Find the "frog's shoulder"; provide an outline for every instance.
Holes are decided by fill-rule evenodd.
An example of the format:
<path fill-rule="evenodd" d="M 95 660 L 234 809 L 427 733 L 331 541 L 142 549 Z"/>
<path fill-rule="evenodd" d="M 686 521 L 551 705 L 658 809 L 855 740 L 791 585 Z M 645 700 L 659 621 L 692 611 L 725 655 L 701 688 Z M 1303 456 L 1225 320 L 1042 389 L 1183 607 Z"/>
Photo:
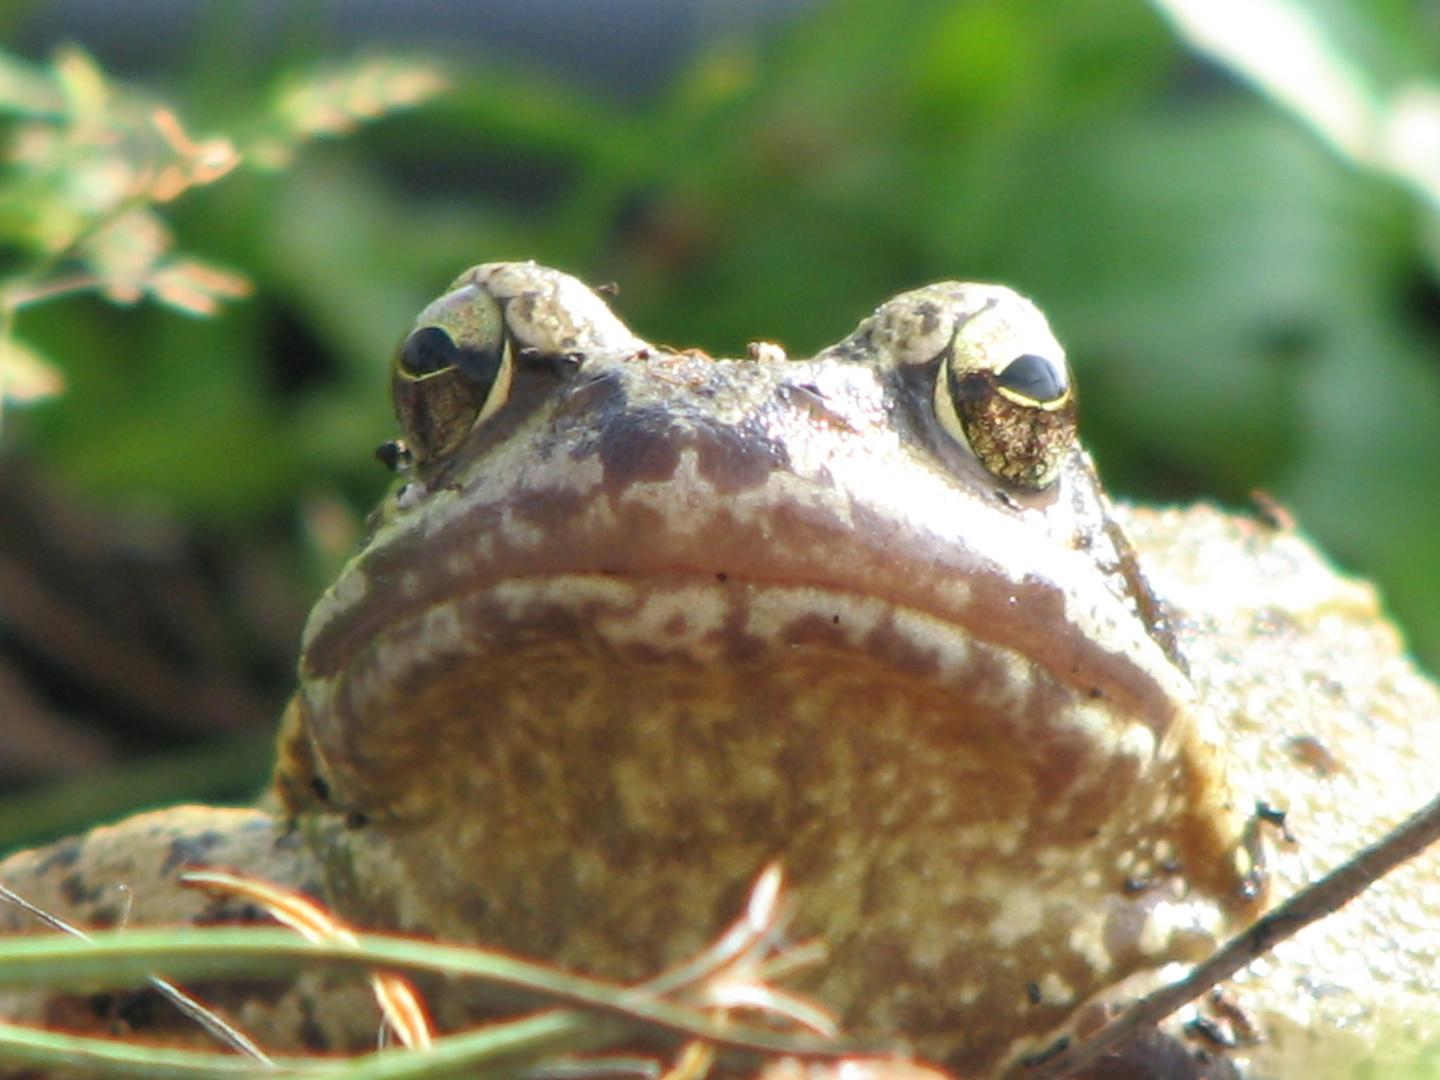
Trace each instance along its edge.
<path fill-rule="evenodd" d="M 1285 829 L 1265 829 L 1273 903 L 1328 872 L 1425 804 L 1436 792 L 1433 748 L 1440 743 L 1440 689 L 1413 664 L 1371 584 L 1337 573 L 1319 551 L 1294 530 L 1202 505 L 1166 511 L 1119 506 L 1116 516 L 1132 538 L 1148 578 L 1170 611 L 1208 726 L 1224 741 L 1233 796 L 1267 803 L 1285 814 Z M 1440 1037 L 1440 895 L 1428 884 L 1440 877 L 1440 850 L 1432 850 L 1381 881 L 1340 912 L 1307 929 L 1237 979 L 1230 993 L 1264 1031 L 1264 1041 L 1244 1050 L 1257 1075 L 1332 1077 L 1357 1075 L 1362 1067 L 1396 1068 L 1419 1057 Z"/>

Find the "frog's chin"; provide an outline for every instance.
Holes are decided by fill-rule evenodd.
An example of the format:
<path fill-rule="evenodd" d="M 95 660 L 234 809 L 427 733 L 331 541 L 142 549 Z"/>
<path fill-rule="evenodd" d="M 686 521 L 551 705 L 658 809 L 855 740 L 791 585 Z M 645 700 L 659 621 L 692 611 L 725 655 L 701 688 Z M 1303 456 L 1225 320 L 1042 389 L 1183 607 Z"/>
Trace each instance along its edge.
<path fill-rule="evenodd" d="M 637 580 L 589 573 L 514 580 L 432 605 L 373 636 L 350 666 L 327 678 L 311 677 L 302 691 L 308 732 L 327 787 L 339 804 L 372 820 L 416 821 L 453 806 L 560 806 L 572 790 L 607 791 L 617 804 L 606 811 L 621 830 L 660 828 L 630 793 L 682 788 L 720 833 L 745 828 L 744 815 L 791 802 L 795 828 L 842 805 L 851 817 L 875 816 L 877 828 L 926 815 L 1000 846 L 1052 851 L 1055 864 L 1072 864 L 1075 851 L 1107 845 L 1115 883 L 1163 879 L 1177 865 L 1213 891 L 1234 890 L 1233 838 L 1197 811 L 1211 782 L 1176 728 L 1158 732 L 1151 717 L 1130 714 L 1106 697 L 1060 678 L 1034 660 L 930 615 L 839 590 L 682 575 Z M 567 778 L 547 795 L 539 790 L 561 773 Z M 671 806 L 660 817 L 687 814 Z"/>

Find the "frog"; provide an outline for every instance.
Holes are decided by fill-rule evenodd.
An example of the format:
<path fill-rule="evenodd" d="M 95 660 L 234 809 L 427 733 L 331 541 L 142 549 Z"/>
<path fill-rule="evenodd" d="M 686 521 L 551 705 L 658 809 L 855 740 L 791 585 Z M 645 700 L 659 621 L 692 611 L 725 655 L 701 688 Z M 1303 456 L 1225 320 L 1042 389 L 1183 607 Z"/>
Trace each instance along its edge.
<path fill-rule="evenodd" d="M 399 474 L 351 560 L 314 607 L 302 639 L 298 689 L 281 724 L 273 791 L 258 807 L 159 810 L 0 863 L 0 879 L 48 910 L 89 926 L 118 921 L 113 885 L 126 885 L 129 922 L 216 921 L 243 913 L 176 886 L 186 865 L 216 862 L 307 892 L 351 926 L 483 943 L 605 978 L 636 982 L 699 951 L 739 907 L 762 866 L 782 866 L 793 905 L 792 936 L 824 942 L 826 961 L 794 976 L 793 987 L 835 1013 L 845 1033 L 900 1048 L 970 1077 L 1015 1077 L 1124 1001 L 1178 973 L 1425 801 L 1434 782 L 1423 751 L 1440 733 L 1440 692 L 1410 663 L 1371 586 L 1336 574 L 1293 528 L 1204 507 L 1156 512 L 1112 503 L 1078 437 L 1075 382 L 1063 350 L 1038 307 L 1004 286 L 942 281 L 887 300 L 838 343 L 799 360 L 764 342 L 737 360 L 645 342 L 578 278 L 532 263 L 484 263 L 467 271 L 419 315 L 392 362 L 391 392 L 402 437 L 381 455 Z M 1321 1076 L 1420 1054 L 1440 1036 L 1440 912 L 1414 883 L 1438 868 L 1433 856 L 1392 876 L 1359 903 L 1276 950 L 1166 1035 L 1189 1066 L 1221 1059 L 1253 1077 Z M 303 980 L 279 998 L 236 1002 L 235 1015 L 278 1045 L 342 1050 L 372 1040 L 371 1012 Z M 491 1004 L 448 985 L 428 997 L 443 1028 L 475 1023 Z M 56 1015 L 56 998 L 16 1000 L 0 1013 Z M 1169 1076 L 1158 1055 L 1133 1067 Z"/>

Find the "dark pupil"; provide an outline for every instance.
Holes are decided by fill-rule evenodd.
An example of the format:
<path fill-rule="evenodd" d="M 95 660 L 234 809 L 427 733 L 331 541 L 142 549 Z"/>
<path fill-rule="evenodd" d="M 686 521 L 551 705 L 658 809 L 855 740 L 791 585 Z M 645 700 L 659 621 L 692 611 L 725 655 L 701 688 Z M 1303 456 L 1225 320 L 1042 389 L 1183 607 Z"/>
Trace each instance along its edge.
<path fill-rule="evenodd" d="M 997 384 L 1039 403 L 1055 401 L 1063 396 L 1066 390 L 1063 374 L 1057 366 L 1045 358 L 1032 354 L 1022 354 L 994 376 Z"/>
<path fill-rule="evenodd" d="M 400 360 L 401 367 L 407 374 L 417 377 L 428 375 L 455 366 L 458 361 L 458 349 L 448 334 L 438 327 L 424 327 L 412 333 L 402 346 Z"/>
<path fill-rule="evenodd" d="M 474 382 L 487 388 L 494 382 L 502 357 L 501 348 L 481 349 L 457 346 L 445 330 L 431 325 L 411 334 L 402 347 L 400 361 L 402 369 L 409 375 L 418 378 L 457 367 Z"/>

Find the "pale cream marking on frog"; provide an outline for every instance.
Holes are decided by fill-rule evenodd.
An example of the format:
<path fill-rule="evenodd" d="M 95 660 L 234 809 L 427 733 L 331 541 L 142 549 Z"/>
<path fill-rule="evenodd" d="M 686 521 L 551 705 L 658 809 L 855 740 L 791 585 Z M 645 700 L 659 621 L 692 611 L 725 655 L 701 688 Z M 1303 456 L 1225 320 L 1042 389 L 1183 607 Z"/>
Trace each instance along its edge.
<path fill-rule="evenodd" d="M 1086 702 L 1069 707 L 1064 715 L 1068 726 L 1083 733 L 1085 739 L 1095 745 L 1105 747 L 1107 755 L 1128 756 L 1144 761 L 1153 761 L 1163 756 L 1154 732 L 1148 725 L 1137 721 L 1118 723 L 1114 712 L 1103 707 Z M 1163 799 L 1156 808 L 1157 815 L 1163 810 Z"/>
<path fill-rule="evenodd" d="M 364 571 L 357 568 L 354 572 L 343 575 L 337 580 L 334 591 L 334 603 L 340 606 L 347 606 L 361 601 L 369 591 L 369 576 Z"/>
<path fill-rule="evenodd" d="M 614 646 L 640 645 L 675 653 L 686 653 L 694 660 L 716 662 L 722 658 L 725 644 L 721 635 L 732 608 L 731 600 L 711 582 L 686 587 L 650 588 L 639 596 L 638 605 L 600 615 L 595 622 L 595 630 Z"/>
<path fill-rule="evenodd" d="M 952 841 L 959 849 L 984 850 L 991 849 L 1008 858 L 1017 853 L 1024 838 L 1024 830 L 1020 822 L 996 822 L 979 825 L 964 826 L 951 832 Z M 952 878 L 945 881 L 943 887 L 951 897 L 950 903 L 967 887 L 966 883 Z"/>
<path fill-rule="evenodd" d="M 1113 957 L 1108 947 L 1106 934 L 1109 918 L 1106 912 L 1096 909 L 1077 913 L 1068 935 L 1069 951 L 1083 960 L 1097 976 L 1103 977 L 1113 967 Z"/>
<path fill-rule="evenodd" d="M 596 629 L 617 648 L 640 643 L 704 661 L 718 660 L 722 643 L 718 638 L 731 612 L 730 601 L 717 585 L 706 583 L 677 589 L 648 587 L 636 603 L 638 588 L 610 579 L 576 577 L 501 584 L 493 593 L 512 617 L 520 617 L 530 605 L 561 602 L 575 611 L 588 599 L 609 597 L 612 609 L 597 621 Z M 875 599 L 804 587 L 786 589 L 772 586 L 766 593 L 766 609 L 747 627 L 765 640 L 782 640 L 786 629 L 808 617 L 830 621 L 839 613 L 841 630 L 847 625 L 877 625 L 888 616 L 893 631 L 922 653 L 943 661 L 949 675 L 960 673 L 975 659 L 954 626 L 918 612 L 894 608 Z M 1156 750 L 1154 735 L 1144 723 L 1115 724 L 1114 717 L 1102 708 L 1083 701 L 1059 711 L 1050 719 L 1054 726 L 1075 728 L 1108 756 L 1128 755 L 1143 761 L 1153 760 Z M 1033 690 L 1034 672 L 1029 662 L 1007 650 L 992 650 L 992 656 L 1001 660 L 1008 678 L 991 682 L 987 700 L 1001 704 L 1020 701 Z M 1061 819 L 1068 811 L 1062 803 L 1050 809 L 1050 815 Z M 590 591 L 592 584 L 599 584 L 599 593 Z"/>
<path fill-rule="evenodd" d="M 1162 901 L 1155 904 L 1148 910 L 1134 945 L 1145 955 L 1155 957 L 1173 954 L 1188 942 L 1196 960 L 1211 950 L 1222 930 L 1222 921 L 1212 905 L 1185 901 Z"/>
<path fill-rule="evenodd" d="M 590 514 L 610 514 L 603 500 L 590 498 L 603 481 L 604 471 L 600 461 L 593 459 L 575 461 L 567 459 L 562 468 L 549 468 L 537 475 L 537 468 L 524 461 L 514 468 L 502 460 L 492 468 L 479 471 L 475 480 L 460 489 L 438 488 L 412 510 L 397 513 L 385 522 L 365 550 L 380 550 L 417 530 L 422 538 L 434 536 L 454 526 L 473 513 L 476 505 L 486 503 L 502 507 L 532 486 L 547 491 L 572 493 L 585 501 Z M 544 530 L 511 514 L 504 514 L 500 526 L 500 538 L 511 546 L 532 550 L 542 548 L 549 538 Z M 493 553 L 493 548 L 494 538 L 481 533 L 471 541 L 478 556 L 483 559 Z M 312 617 L 311 624 L 328 621 Z M 339 580 L 344 582 L 348 569 Z"/>
<path fill-rule="evenodd" d="M 1053 972 L 1048 972 L 1036 981 L 1041 1002 L 1048 1005 L 1064 1007 L 1072 1004 L 1078 999 L 1075 989 L 1059 975 Z"/>
<path fill-rule="evenodd" d="M 721 496 L 700 472 L 698 452 L 691 446 L 681 451 L 673 476 L 659 483 L 634 483 L 624 492 L 625 501 L 654 510 L 666 523 L 667 533 L 682 537 L 705 535 L 715 518 L 723 514 L 742 524 L 755 524 L 768 534 L 777 508 L 786 504 L 813 509 L 814 513 L 834 516 L 837 529 L 852 530 L 857 527 L 850 493 L 837 487 L 817 485 L 813 477 L 786 470 L 772 471 L 764 483 L 750 490 Z"/>
<path fill-rule="evenodd" d="M 445 557 L 443 565 L 445 572 L 454 579 L 461 580 L 474 575 L 477 564 L 472 553 L 461 550 L 452 551 Z"/>
<path fill-rule="evenodd" d="M 1140 666 L 1163 687 L 1173 701 L 1186 704 L 1193 703 L 1194 693 L 1188 680 L 1168 659 L 1133 614 L 1117 604 L 1111 596 L 1092 589 L 1066 590 L 1064 597 L 1064 618 L 1075 630 L 1117 657 L 1126 658 Z"/>
<path fill-rule="evenodd" d="M 1027 893 L 1022 890 L 1015 890 L 1013 879 L 981 886 L 981 895 L 987 894 L 996 901 L 996 917 L 991 920 L 985 931 L 989 941 L 1003 948 L 1011 948 L 1018 942 L 1040 932 L 1045 924 L 1045 918 L 1049 898 L 1041 893 Z"/>

